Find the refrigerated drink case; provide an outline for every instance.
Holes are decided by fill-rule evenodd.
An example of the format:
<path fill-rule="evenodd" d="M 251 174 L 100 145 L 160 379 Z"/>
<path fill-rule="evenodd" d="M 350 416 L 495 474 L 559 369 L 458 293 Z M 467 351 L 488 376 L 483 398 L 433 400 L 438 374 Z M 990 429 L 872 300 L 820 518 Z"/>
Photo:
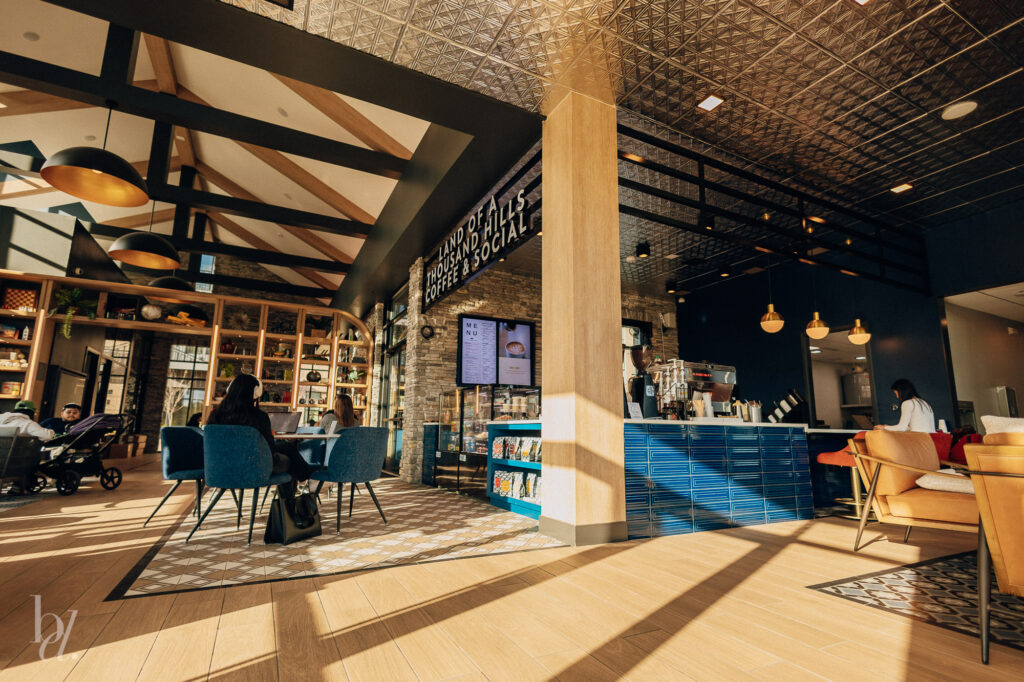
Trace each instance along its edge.
<path fill-rule="evenodd" d="M 487 489 L 487 422 L 491 419 L 492 407 L 492 388 L 485 386 L 458 389 L 440 394 L 439 442 L 435 465 L 437 486 L 473 496 L 486 497 Z"/>

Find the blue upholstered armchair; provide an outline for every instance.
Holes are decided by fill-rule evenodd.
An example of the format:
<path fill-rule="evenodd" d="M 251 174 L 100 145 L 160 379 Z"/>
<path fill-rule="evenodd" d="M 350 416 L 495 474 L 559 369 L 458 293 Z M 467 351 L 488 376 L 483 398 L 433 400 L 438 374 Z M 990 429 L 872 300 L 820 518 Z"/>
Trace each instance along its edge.
<path fill-rule="evenodd" d="M 298 445 L 298 452 L 314 469 L 323 465 L 326 457 L 327 439 L 318 438 L 300 441 Z M 296 429 L 296 434 L 312 434 L 325 435 L 324 428 L 313 426 L 303 426 Z"/>
<path fill-rule="evenodd" d="M 273 458 L 269 445 L 257 429 L 247 426 L 221 425 L 208 425 L 204 431 L 205 479 L 206 485 L 218 489 L 207 508 L 186 540 L 188 542 L 226 490 L 238 490 L 238 526 L 241 518 L 241 507 L 244 500 L 244 489 L 252 489 L 252 500 L 248 538 L 248 544 L 251 540 L 257 505 L 259 488 L 270 485 L 276 485 L 289 482 L 292 478 L 288 473 L 272 474 Z"/>
<path fill-rule="evenodd" d="M 349 516 L 351 516 L 356 485 L 360 483 L 365 485 L 385 524 L 387 520 L 382 510 L 370 483 L 380 478 L 387 451 L 388 432 L 386 428 L 358 426 L 343 430 L 333 442 L 327 457 L 326 468 L 313 473 L 310 478 L 320 482 L 316 490 L 318 494 L 324 482 L 339 483 L 336 517 L 337 530 L 340 534 L 341 493 L 344 483 L 350 483 L 350 495 Z"/>
<path fill-rule="evenodd" d="M 163 427 L 160 432 L 162 445 L 161 458 L 163 479 L 176 481 L 143 524 L 144 528 L 172 494 L 176 491 L 183 481 L 194 481 L 196 490 L 196 506 L 193 514 L 198 516 L 201 512 L 201 497 L 203 489 L 204 468 L 203 431 L 194 427 Z"/>

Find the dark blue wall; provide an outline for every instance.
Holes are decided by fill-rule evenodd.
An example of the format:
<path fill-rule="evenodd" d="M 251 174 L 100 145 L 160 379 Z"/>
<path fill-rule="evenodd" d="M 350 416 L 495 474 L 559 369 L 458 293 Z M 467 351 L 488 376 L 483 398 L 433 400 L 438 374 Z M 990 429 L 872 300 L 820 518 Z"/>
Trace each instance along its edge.
<path fill-rule="evenodd" d="M 993 209 L 978 215 L 929 230 L 926 234 L 933 293 L 941 297 L 1016 283 L 1024 281 L 1024 200 Z"/>
<path fill-rule="evenodd" d="M 895 422 L 895 416 L 889 409 L 894 400 L 888 388 L 896 378 L 910 378 L 936 411 L 936 416 L 953 424 L 952 393 L 947 371 L 939 304 L 936 298 L 794 262 L 772 269 L 776 310 L 787 320 L 784 329 L 775 335 L 764 333 L 758 324 L 768 302 L 768 274 L 742 276 L 687 296 L 678 313 L 681 357 L 687 360 L 707 360 L 736 366 L 738 386 L 744 399 L 768 402 L 780 398 L 790 386 L 805 392 L 808 388 L 805 364 L 805 327 L 813 312 L 811 272 L 816 276 L 818 308 L 833 330 L 852 326 L 855 317 L 860 317 L 873 334 L 870 344 L 880 421 Z"/>

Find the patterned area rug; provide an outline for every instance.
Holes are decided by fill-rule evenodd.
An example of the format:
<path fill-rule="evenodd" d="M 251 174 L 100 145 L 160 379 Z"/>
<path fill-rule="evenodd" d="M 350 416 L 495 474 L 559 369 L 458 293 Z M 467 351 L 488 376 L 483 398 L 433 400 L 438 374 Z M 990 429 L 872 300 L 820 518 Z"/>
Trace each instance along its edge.
<path fill-rule="evenodd" d="M 810 586 L 810 588 L 972 636 L 979 637 L 976 553 L 969 552 L 833 582 Z M 1024 651 L 1024 598 L 997 592 L 994 576 L 991 603 L 991 633 L 992 641 Z"/>
<path fill-rule="evenodd" d="M 266 513 L 257 516 L 252 545 L 246 547 L 249 497 L 244 500 L 242 527 L 236 531 L 237 510 L 232 499 L 226 493 L 188 544 L 184 542 L 196 519 L 187 514 L 133 567 L 106 600 L 334 574 L 398 565 L 563 546 L 561 542 L 537 533 L 537 521 L 490 506 L 485 502 L 446 491 L 389 478 L 372 484 L 390 525 L 384 524 L 363 485 L 355 498 L 353 517 L 348 517 L 348 487 L 342 503 L 341 535 L 335 535 L 336 499 L 321 492 L 323 536 L 286 546 L 264 544 L 262 539 L 267 519 Z"/>

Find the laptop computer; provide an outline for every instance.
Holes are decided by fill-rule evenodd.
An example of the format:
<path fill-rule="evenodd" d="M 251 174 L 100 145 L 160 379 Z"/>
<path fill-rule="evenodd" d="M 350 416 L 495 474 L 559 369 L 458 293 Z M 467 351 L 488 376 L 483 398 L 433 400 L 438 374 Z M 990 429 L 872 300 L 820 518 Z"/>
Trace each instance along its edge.
<path fill-rule="evenodd" d="M 273 412 L 268 415 L 270 420 L 271 426 L 275 434 L 295 434 L 301 417 L 301 412 Z"/>

